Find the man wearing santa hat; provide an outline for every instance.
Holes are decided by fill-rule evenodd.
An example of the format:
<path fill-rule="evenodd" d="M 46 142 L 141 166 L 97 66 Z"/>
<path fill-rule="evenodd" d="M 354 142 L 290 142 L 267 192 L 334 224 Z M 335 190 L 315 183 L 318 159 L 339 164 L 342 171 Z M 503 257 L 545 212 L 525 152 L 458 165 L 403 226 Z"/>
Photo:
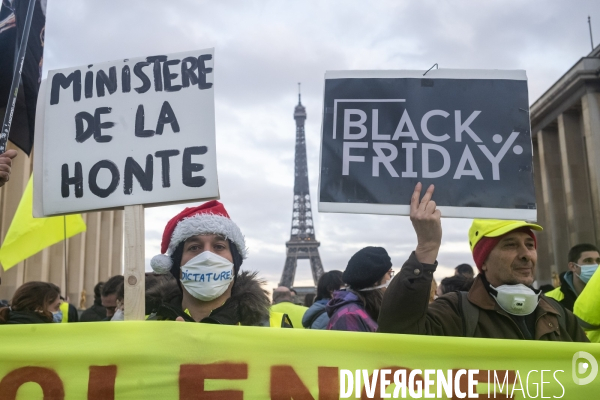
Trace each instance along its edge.
<path fill-rule="evenodd" d="M 286 319 L 284 315 L 269 315 L 270 302 L 266 292 L 261 287 L 264 281 L 257 279 L 256 272 L 239 271 L 247 252 L 244 236 L 239 228 L 230 218 L 223 205 L 217 201 L 210 201 L 200 206 L 187 208 L 170 220 L 164 230 L 161 246 L 161 254 L 152 258 L 151 265 L 154 271 L 159 274 L 171 273 L 180 287 L 181 298 L 170 302 L 165 302 L 154 310 L 149 319 L 168 320 L 181 320 L 232 325 L 267 326 L 280 325 Z"/>

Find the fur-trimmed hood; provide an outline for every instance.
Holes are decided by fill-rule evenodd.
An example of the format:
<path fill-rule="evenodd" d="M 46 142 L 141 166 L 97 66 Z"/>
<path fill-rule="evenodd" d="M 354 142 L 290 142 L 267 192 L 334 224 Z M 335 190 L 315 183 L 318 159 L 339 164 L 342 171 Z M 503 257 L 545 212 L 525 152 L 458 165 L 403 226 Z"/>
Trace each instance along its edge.
<path fill-rule="evenodd" d="M 269 313 L 270 303 L 267 293 L 261 286 L 265 281 L 257 277 L 257 272 L 240 271 L 232 288 L 231 297 L 220 307 L 213 310 L 209 316 L 199 322 L 206 323 L 211 323 L 228 325 L 269 326 Z M 187 321 L 193 321 L 181 308 L 181 296 L 175 299 L 167 294 L 172 292 L 173 288 L 164 287 L 159 290 L 150 290 L 146 292 L 147 307 L 150 299 L 155 305 L 157 298 L 162 297 L 162 304 L 154 310 L 153 319 L 166 320 L 174 320 L 177 316 L 181 316 Z M 177 282 L 173 279 L 169 284 L 177 286 Z"/>

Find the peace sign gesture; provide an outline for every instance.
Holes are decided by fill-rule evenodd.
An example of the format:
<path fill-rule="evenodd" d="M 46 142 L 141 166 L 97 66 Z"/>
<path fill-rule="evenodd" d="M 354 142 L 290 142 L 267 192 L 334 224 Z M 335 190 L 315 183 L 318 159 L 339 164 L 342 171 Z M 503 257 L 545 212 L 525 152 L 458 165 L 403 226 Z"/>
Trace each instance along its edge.
<path fill-rule="evenodd" d="M 419 262 L 429 264 L 434 264 L 441 244 L 442 231 L 441 224 L 441 212 L 436 207 L 435 201 L 431 200 L 434 190 L 434 185 L 430 185 L 422 199 L 419 202 L 422 188 L 422 183 L 418 182 L 411 198 L 410 211 L 410 218 L 417 236 L 418 243 L 415 254 Z"/>

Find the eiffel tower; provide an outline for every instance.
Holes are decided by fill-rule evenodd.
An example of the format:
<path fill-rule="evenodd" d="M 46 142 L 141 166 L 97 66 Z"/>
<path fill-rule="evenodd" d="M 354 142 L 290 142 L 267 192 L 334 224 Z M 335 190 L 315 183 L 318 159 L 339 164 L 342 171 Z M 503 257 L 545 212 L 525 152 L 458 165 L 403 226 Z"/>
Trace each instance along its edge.
<path fill-rule="evenodd" d="M 294 111 L 294 117 L 296 124 L 295 169 L 294 196 L 292 223 L 290 240 L 286 242 L 286 260 L 279 285 L 291 288 L 294 282 L 298 259 L 306 259 L 310 260 L 312 274 L 315 286 L 324 272 L 318 249 L 320 243 L 316 240 L 312 216 L 309 188 L 304 124 L 307 117 L 305 108 L 301 103 L 301 95 L 299 91 L 299 102 Z"/>

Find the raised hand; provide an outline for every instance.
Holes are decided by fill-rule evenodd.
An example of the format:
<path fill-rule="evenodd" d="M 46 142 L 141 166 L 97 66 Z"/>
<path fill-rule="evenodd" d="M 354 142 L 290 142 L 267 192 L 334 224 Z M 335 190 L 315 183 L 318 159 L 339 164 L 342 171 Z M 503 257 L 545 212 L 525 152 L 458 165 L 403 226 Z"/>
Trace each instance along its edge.
<path fill-rule="evenodd" d="M 434 190 L 434 185 L 430 185 L 422 199 L 419 202 L 422 188 L 422 183 L 418 182 L 411 198 L 410 211 L 410 218 L 417 236 L 418 242 L 415 252 L 415 254 L 419 262 L 427 264 L 435 264 L 441 243 L 442 232 L 441 223 L 441 212 L 436 207 L 435 201 L 431 200 Z"/>

